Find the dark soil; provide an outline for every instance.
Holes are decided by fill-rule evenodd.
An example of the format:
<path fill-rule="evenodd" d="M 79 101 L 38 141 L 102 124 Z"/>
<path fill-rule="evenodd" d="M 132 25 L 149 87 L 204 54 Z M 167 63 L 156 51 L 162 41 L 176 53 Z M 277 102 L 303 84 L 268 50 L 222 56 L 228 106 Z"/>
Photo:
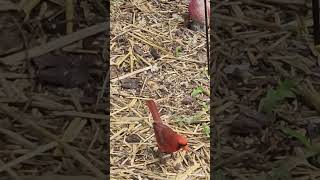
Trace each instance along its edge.
<path fill-rule="evenodd" d="M 213 29 L 211 43 L 212 70 L 213 94 L 212 102 L 214 118 L 212 143 L 213 149 L 211 162 L 214 169 L 214 179 L 320 179 L 319 144 L 320 140 L 319 131 L 320 114 L 319 53 L 313 43 L 312 28 L 312 16 L 311 1 L 300 0 L 294 1 L 284 1 L 262 0 L 256 1 L 246 0 L 228 1 L 220 0 L 214 2 L 212 21 Z"/>
<path fill-rule="evenodd" d="M 108 12 L 104 1 L 94 0 L 70 1 L 76 4 L 65 4 L 69 1 L 56 0 L 44 1 L 8 1 L 2 1 L 0 21 L 0 106 L 0 179 L 38 179 L 44 174 L 46 179 L 90 179 L 94 177 L 106 178 L 107 149 L 106 132 L 109 127 L 107 120 L 107 111 L 108 93 L 105 86 L 108 76 L 106 72 L 107 66 L 106 59 L 108 52 L 104 51 L 106 44 L 106 31 L 108 27 L 106 21 Z M 67 18 L 66 14 L 73 14 L 73 16 Z"/>

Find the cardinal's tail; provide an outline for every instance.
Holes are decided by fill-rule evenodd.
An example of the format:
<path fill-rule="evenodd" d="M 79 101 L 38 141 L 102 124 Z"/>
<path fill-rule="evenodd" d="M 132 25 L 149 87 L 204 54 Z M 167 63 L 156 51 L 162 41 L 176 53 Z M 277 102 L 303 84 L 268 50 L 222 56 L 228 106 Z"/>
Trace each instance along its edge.
<path fill-rule="evenodd" d="M 148 105 L 149 110 L 151 113 L 154 120 L 154 122 L 160 122 L 160 123 L 162 122 L 160 116 L 159 111 L 158 113 L 157 107 L 154 101 L 152 100 L 147 100 L 146 103 L 147 107 Z"/>

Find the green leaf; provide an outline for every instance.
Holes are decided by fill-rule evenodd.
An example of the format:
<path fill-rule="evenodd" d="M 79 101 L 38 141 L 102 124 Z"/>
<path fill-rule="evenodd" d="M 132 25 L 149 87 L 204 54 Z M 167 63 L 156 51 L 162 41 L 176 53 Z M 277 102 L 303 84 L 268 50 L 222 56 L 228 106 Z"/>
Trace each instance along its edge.
<path fill-rule="evenodd" d="M 198 95 L 199 94 L 203 93 L 204 91 L 203 87 L 200 86 L 198 87 L 192 91 L 191 96 L 194 97 Z"/>
<path fill-rule="evenodd" d="M 262 105 L 261 107 L 261 111 L 266 113 L 269 115 L 271 115 L 273 111 L 276 107 L 278 105 L 284 100 L 287 98 L 294 98 L 296 97 L 292 90 L 294 88 L 294 84 L 293 82 L 288 80 L 283 80 L 285 81 L 280 82 L 276 90 L 272 89 L 269 89 L 267 93 L 266 97 L 261 100 Z"/>
<path fill-rule="evenodd" d="M 299 132 L 293 130 L 289 128 L 283 127 L 279 128 L 286 134 L 292 137 L 295 137 L 297 139 L 309 149 L 312 149 L 312 147 L 310 143 L 307 138 L 308 137 L 306 137 L 302 134 Z"/>
<path fill-rule="evenodd" d="M 283 82 L 280 82 L 280 84 L 277 90 L 278 96 L 282 97 L 283 98 L 294 98 L 296 97 L 294 93 L 292 92 L 292 88 L 294 88 L 294 86 L 295 86 L 293 82 L 288 80 L 284 80 Z"/>
<path fill-rule="evenodd" d="M 176 47 L 175 51 L 175 55 L 176 57 L 179 56 L 179 55 L 182 50 L 183 49 L 179 46 L 177 47 Z"/>
<path fill-rule="evenodd" d="M 207 124 L 203 124 L 203 133 L 208 137 L 210 137 L 210 128 Z"/>
<path fill-rule="evenodd" d="M 276 95 L 275 91 L 272 89 L 268 91 L 266 97 L 262 99 L 262 103 L 263 103 L 262 107 L 262 111 L 268 114 L 271 114 L 273 109 L 277 103 L 277 102 L 279 99 Z"/>
<path fill-rule="evenodd" d="M 201 104 L 203 108 L 201 109 L 206 112 L 209 110 L 208 104 L 206 102 L 202 102 Z"/>
<path fill-rule="evenodd" d="M 281 166 L 277 168 L 274 168 L 271 172 L 271 176 L 270 176 L 266 179 L 271 180 L 292 180 L 292 177 L 290 172 L 286 167 L 282 166 Z"/>

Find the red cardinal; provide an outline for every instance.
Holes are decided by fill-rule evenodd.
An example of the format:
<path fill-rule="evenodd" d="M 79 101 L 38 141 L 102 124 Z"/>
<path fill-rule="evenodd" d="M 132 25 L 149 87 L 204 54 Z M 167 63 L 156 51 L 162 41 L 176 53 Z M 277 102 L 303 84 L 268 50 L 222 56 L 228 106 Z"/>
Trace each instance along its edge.
<path fill-rule="evenodd" d="M 154 120 L 153 125 L 154 130 L 156 139 L 160 152 L 171 153 L 175 152 L 182 148 L 183 149 L 187 151 L 188 151 L 187 139 L 173 131 L 173 130 L 164 124 L 163 124 L 156 106 L 155 102 L 152 100 L 147 100 L 146 103 L 152 115 Z"/>
<path fill-rule="evenodd" d="M 202 25 L 206 24 L 205 23 L 205 11 L 204 0 L 190 0 L 188 8 L 189 12 L 189 14 L 192 20 Z M 208 19 L 210 16 L 210 5 L 209 0 L 206 0 L 207 5 Z M 209 24 L 209 21 L 208 22 Z"/>

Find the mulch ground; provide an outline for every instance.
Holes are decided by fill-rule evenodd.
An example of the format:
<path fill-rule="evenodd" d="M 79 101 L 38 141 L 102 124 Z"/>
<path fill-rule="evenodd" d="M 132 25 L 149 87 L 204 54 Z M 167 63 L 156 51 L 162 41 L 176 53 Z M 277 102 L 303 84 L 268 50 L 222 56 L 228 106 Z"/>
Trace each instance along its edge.
<path fill-rule="evenodd" d="M 107 11 L 103 1 L 91 0 L 79 1 L 75 4 L 71 1 L 52 0 L 46 1 L 31 0 L 13 1 L 1 1 L 0 32 L 1 43 L 0 48 L 0 139 L 0 179 L 82 179 L 92 179 L 96 177 L 106 178 L 106 164 L 107 156 L 106 143 L 107 119 L 106 115 L 107 103 L 106 83 L 107 79 L 106 66 L 106 59 L 108 52 L 104 51 L 107 26 L 106 21 Z"/>
<path fill-rule="evenodd" d="M 111 1 L 110 78 L 111 110 L 110 147 L 111 179 L 209 179 L 209 103 L 213 105 L 214 121 L 211 125 L 214 157 L 211 161 L 216 179 L 320 179 L 320 164 L 319 157 L 320 67 L 319 52 L 313 44 L 311 2 L 304 0 L 285 1 L 257 0 L 215 1 L 212 6 L 214 31 L 211 35 L 212 56 L 215 60 L 213 69 L 214 90 L 210 93 L 215 97 L 209 102 L 209 76 L 207 69 L 205 35 L 187 28 L 184 23 L 184 14 L 187 10 L 187 1 Z M 78 2 L 55 0 L 7 1 L 1 2 L 0 31 L 0 179 L 35 179 L 45 177 L 55 179 L 87 179 L 106 176 L 107 144 L 105 131 L 109 128 L 106 119 L 108 86 L 105 60 L 109 52 L 105 51 L 106 11 L 102 1 L 88 0 Z M 144 99 L 155 98 L 163 121 L 178 132 L 188 137 L 192 152 L 177 152 L 172 156 L 158 154 L 152 127 L 152 119 L 144 104 Z"/>
<path fill-rule="evenodd" d="M 248 0 L 226 1 L 215 1 L 213 8 L 213 23 L 214 27 L 211 52 L 215 62 L 213 69 L 214 96 L 212 104 L 215 116 L 213 128 L 214 133 L 213 140 L 213 158 L 211 162 L 214 169 L 215 178 L 222 179 L 320 179 L 319 149 L 320 95 L 319 76 L 320 68 L 319 53 L 313 42 L 311 1 L 298 0 L 294 1 L 284 1 L 262 0 L 254 1 Z"/>

